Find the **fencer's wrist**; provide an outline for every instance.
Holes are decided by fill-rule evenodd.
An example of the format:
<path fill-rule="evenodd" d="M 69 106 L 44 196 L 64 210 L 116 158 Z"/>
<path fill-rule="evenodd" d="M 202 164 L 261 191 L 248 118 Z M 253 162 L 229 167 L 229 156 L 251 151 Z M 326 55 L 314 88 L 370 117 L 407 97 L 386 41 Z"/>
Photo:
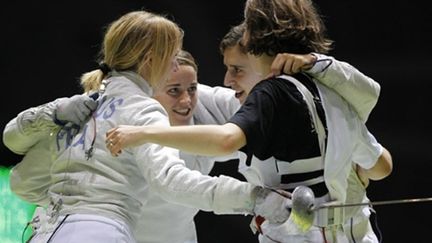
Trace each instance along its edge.
<path fill-rule="evenodd" d="M 287 199 L 285 196 L 270 189 L 261 187 L 257 190 L 254 211 L 255 216 L 261 216 L 273 223 L 280 223 L 285 221 L 289 216 L 290 212 L 288 208 L 290 199 Z"/>
<path fill-rule="evenodd" d="M 53 113 L 53 122 L 57 125 L 62 126 L 64 126 L 68 123 L 63 121 L 59 119 L 58 120 L 57 113 L 57 109 L 59 108 L 56 108 Z"/>
<path fill-rule="evenodd" d="M 316 77 L 316 75 L 323 75 L 323 74 L 333 62 L 333 60 L 331 57 L 321 54 L 312 52 L 313 53 L 309 53 L 315 57 L 315 60 L 310 68 L 306 70 L 304 70 L 305 72 Z"/>
<path fill-rule="evenodd" d="M 305 64 L 302 68 L 303 71 L 307 71 L 314 67 L 318 59 L 318 57 L 313 53 L 308 53 L 310 54 L 306 54 L 305 57 L 307 60 L 307 64 Z"/>
<path fill-rule="evenodd" d="M 256 212 L 261 210 L 260 208 L 263 204 L 266 197 L 270 191 L 267 189 L 260 186 L 257 186 L 254 190 L 255 200 L 254 209 L 254 214 L 256 214 Z"/>

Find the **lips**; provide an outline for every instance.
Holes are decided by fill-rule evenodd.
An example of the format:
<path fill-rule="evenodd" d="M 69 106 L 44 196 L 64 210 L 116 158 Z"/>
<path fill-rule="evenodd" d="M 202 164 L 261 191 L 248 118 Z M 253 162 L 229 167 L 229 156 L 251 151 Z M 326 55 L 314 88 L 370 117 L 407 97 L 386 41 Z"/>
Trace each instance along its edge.
<path fill-rule="evenodd" d="M 237 99 L 243 95 L 244 93 L 244 91 L 239 91 L 237 92 L 236 90 L 235 96 Z"/>
<path fill-rule="evenodd" d="M 192 111 L 191 110 L 190 108 L 185 108 L 187 109 L 179 109 L 173 110 L 173 112 L 180 115 L 185 116 L 190 115 L 188 114 Z"/>

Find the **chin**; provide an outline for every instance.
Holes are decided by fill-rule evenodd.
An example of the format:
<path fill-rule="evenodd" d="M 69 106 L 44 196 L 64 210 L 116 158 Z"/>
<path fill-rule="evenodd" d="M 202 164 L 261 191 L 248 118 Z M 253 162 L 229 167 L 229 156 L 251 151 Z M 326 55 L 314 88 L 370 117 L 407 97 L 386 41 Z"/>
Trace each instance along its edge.
<path fill-rule="evenodd" d="M 186 118 L 182 117 L 182 119 L 174 119 L 176 120 L 171 122 L 173 123 L 170 125 L 174 126 L 178 126 L 191 125 L 192 123 L 191 118 Z"/>

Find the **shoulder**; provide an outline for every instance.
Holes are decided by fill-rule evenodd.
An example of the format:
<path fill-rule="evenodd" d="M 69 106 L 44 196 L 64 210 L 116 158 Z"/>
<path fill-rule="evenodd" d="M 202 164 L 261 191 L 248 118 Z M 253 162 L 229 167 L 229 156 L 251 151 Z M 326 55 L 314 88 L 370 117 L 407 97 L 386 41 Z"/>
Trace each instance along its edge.
<path fill-rule="evenodd" d="M 221 97 L 234 96 L 235 92 L 235 91 L 229 88 L 219 86 L 215 86 L 213 87 L 203 84 L 198 84 L 199 99 L 204 98 L 211 96 L 214 97 Z"/>
<path fill-rule="evenodd" d="M 161 104 L 142 89 L 133 83 L 129 82 L 125 78 L 118 77 L 118 79 L 111 82 L 105 93 L 106 97 L 104 102 L 101 106 L 119 115 L 116 116 L 127 124 L 137 125 L 152 124 L 160 124 L 158 123 L 168 124 L 168 116 L 166 111 Z"/>
<path fill-rule="evenodd" d="M 215 123 L 220 124 L 224 123 L 238 110 L 240 106 L 240 102 L 235 96 L 235 91 L 231 89 L 223 87 L 212 87 L 205 85 L 198 85 L 198 100 L 196 108 L 194 112 L 194 117 L 198 124 L 203 123 Z"/>

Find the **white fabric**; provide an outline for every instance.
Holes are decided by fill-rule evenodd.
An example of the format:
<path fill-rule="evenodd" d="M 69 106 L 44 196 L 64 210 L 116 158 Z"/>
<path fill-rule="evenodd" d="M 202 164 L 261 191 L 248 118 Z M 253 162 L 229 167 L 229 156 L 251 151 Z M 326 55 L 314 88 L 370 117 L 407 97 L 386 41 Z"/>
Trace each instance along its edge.
<path fill-rule="evenodd" d="M 19 113 L 15 118 L 8 122 L 3 131 L 3 142 L 9 149 L 15 153 L 23 155 L 34 145 L 41 140 L 46 138 L 57 126 L 53 121 L 53 113 L 57 103 L 67 98 L 60 98 L 53 101 L 36 107 L 32 107 Z"/>
<path fill-rule="evenodd" d="M 198 209 L 168 202 L 160 197 L 157 193 L 149 190 L 144 201 L 146 201 L 141 208 L 141 214 L 137 222 L 135 234 L 137 242 L 142 243 L 197 243 L 196 230 L 194 220 L 194 216 L 198 213 Z M 200 84 L 198 86 L 198 101 L 193 116 L 194 124 L 223 124 L 233 115 L 240 105 L 234 94 L 233 90 L 221 87 L 211 87 Z M 199 156 L 180 152 L 180 157 L 184 160 L 187 167 L 193 170 L 197 170 L 204 174 L 208 174 L 211 170 L 215 161 L 224 161 L 237 158 L 237 153 L 221 157 L 211 157 Z"/>
<path fill-rule="evenodd" d="M 346 222 L 343 226 L 345 234 L 348 239 L 352 239 L 354 237 L 355 242 L 360 243 L 377 243 L 378 241 L 377 237 L 373 231 L 369 218 L 371 213 L 369 206 L 363 206 L 359 207 L 349 207 L 344 210 Z M 368 202 L 369 200 L 366 194 L 366 189 L 359 178 L 355 170 L 354 166 L 350 173 L 348 179 L 348 187 L 346 199 L 346 203 Z"/>
<path fill-rule="evenodd" d="M 58 219 L 50 225 L 51 227 L 43 229 L 40 228 L 35 230 L 35 236 L 31 239 L 30 243 L 47 243 L 49 238 L 51 243 L 62 243 L 66 242 L 71 243 L 94 242 L 113 243 L 136 243 L 128 227 L 125 223 L 108 218 L 96 215 L 74 214 L 65 218 L 65 216 L 58 217 Z"/>
<path fill-rule="evenodd" d="M 367 130 L 365 124 L 361 121 L 356 112 L 338 95 L 333 91 L 323 85 L 316 83 L 322 99 L 322 104 L 325 111 L 328 130 L 327 149 L 324 160 L 324 178 L 330 195 L 330 199 L 341 202 L 345 202 L 347 198 L 348 180 L 354 162 L 367 169 L 373 166 L 382 152 L 383 148 Z M 244 158 L 241 160 L 239 165 L 245 177 L 250 181 L 259 181 L 260 185 L 276 188 L 280 182 L 281 171 L 277 168 L 277 163 L 284 163 L 272 158 L 260 163 L 258 158 L 253 158 L 250 167 L 246 167 Z M 336 230 L 338 237 L 346 238 L 342 230 Z M 277 226 L 271 226 L 271 232 L 279 232 L 273 229 Z M 280 76 L 288 80 L 286 76 Z M 366 194 L 359 194 L 362 197 Z M 289 226 L 285 226 L 281 228 L 287 228 Z M 355 195 L 350 194 L 353 198 Z M 344 242 L 340 240 L 337 242 Z"/>
<path fill-rule="evenodd" d="M 177 150 L 153 144 L 147 144 L 123 150 L 122 154 L 117 157 L 112 157 L 105 146 L 105 134 L 107 130 L 119 124 L 140 125 L 158 124 L 168 126 L 168 120 L 165 111 L 157 101 L 149 97 L 151 91 L 146 81 L 132 72 L 114 73 L 104 93 L 105 102 L 101 102 L 95 115 L 97 132 L 94 131 L 92 121 L 87 124 L 74 139 L 70 148 L 60 155 L 53 165 L 51 172 L 54 184 L 49 191 L 52 195 L 58 195 L 63 198 L 64 206 L 63 214 L 80 212 L 97 214 L 117 218 L 134 226 L 139 215 L 141 207 L 147 203 L 142 200 L 144 195 L 138 195 L 142 188 L 156 192 L 165 200 L 218 213 L 249 213 L 253 204 L 252 193 L 254 186 L 228 177 L 214 177 L 204 176 L 197 172 L 185 168 L 184 161 L 179 159 Z M 96 136 L 93 158 L 86 160 L 84 153 L 91 143 L 93 136 Z M 64 145 L 64 138 L 58 142 Z"/>
<path fill-rule="evenodd" d="M 26 154 L 23 160 L 16 166 L 13 169 L 10 177 L 12 190 L 25 200 L 42 205 L 46 205 L 48 201 L 46 195 L 47 189 L 50 184 L 49 180 L 50 176 L 48 168 L 50 168 L 52 159 L 49 147 L 50 142 L 48 140 L 38 143 L 41 134 L 33 134 L 33 137 L 28 134 L 23 134 L 18 127 L 20 122 L 15 119 L 6 126 L 3 136 L 4 144 L 13 151 L 20 154 Z M 352 76 L 348 74 L 353 70 L 349 64 L 337 61 L 333 59 L 333 64 L 326 69 L 320 69 L 319 64 L 307 72 L 328 86 L 336 89 L 336 91 L 342 92 L 342 96 L 350 98 L 353 95 L 364 94 L 365 96 L 360 99 L 348 100 L 355 107 L 360 106 L 355 111 L 360 112 L 368 113 L 360 116 L 367 118 L 368 114 L 376 102 L 379 91 L 379 86 L 371 79 L 362 77 L 360 74 Z M 220 105 L 205 104 L 210 100 L 205 98 L 203 94 L 208 90 L 208 94 L 223 98 L 225 96 L 223 88 L 210 89 L 203 85 L 199 85 L 199 100 L 197 106 L 197 114 L 194 118 L 196 124 L 213 124 L 212 119 L 221 123 L 225 122 L 214 116 L 214 110 L 221 110 L 215 112 L 223 112 L 227 110 L 227 106 L 230 112 L 235 112 L 239 105 L 236 99 L 232 102 L 233 95 L 228 94 L 231 90 L 226 95 L 228 102 L 234 104 L 233 106 L 222 103 L 217 103 Z M 192 163 L 195 168 L 201 170 L 202 172 L 209 171 L 213 165 L 207 167 L 207 163 Z M 249 180 L 257 185 L 261 184 L 261 178 L 257 176 L 256 180 Z M 368 97 L 376 100 L 364 103 L 362 100 Z M 245 171 L 244 166 L 246 165 L 239 163 L 239 171 Z M 152 192 L 146 187 L 142 188 L 148 193 Z M 344 77 L 349 79 L 347 83 L 343 83 Z M 196 209 L 191 209 L 191 215 L 195 213 Z M 339 80 L 336 84 L 331 81 L 335 79 Z M 39 129 L 39 131 L 48 131 L 48 129 Z M 199 114 L 209 114 L 209 115 L 200 116 Z M 151 95 L 151 91 L 147 89 L 149 95 Z M 183 224 L 176 224 L 176 228 Z M 169 221 L 175 224 L 175 220 Z M 221 157 L 220 161 L 226 160 Z M 168 211 L 166 215 L 172 214 Z M 348 87 L 353 84 L 353 88 Z M 361 107 L 366 104 L 366 108 Z M 209 122 L 206 118 L 211 118 Z M 30 179 L 29 175 L 34 175 Z M 195 231 L 191 229 L 187 232 Z M 360 82 L 366 82 L 364 85 Z M 250 175 L 256 175 L 254 172 Z M 344 96 L 343 92 L 347 92 Z"/>
<path fill-rule="evenodd" d="M 51 180 L 50 169 L 52 161 L 52 156 L 50 147 L 55 143 L 54 137 L 46 137 L 46 138 L 35 144 L 25 155 L 22 160 L 11 169 L 10 174 L 10 189 L 23 200 L 39 205 L 47 205 L 49 201 L 48 194 L 47 196 L 48 189 L 51 184 Z"/>
<path fill-rule="evenodd" d="M 52 185 L 49 189 L 48 193 L 50 197 L 63 199 L 63 205 L 59 214 L 96 214 L 124 222 L 134 228 L 137 220 L 140 216 L 142 206 L 146 205 L 145 197 L 157 194 L 161 196 L 164 200 L 218 213 L 239 214 L 247 214 L 252 212 L 254 201 L 254 186 L 225 176 L 216 177 L 204 176 L 196 171 L 190 171 L 184 167 L 184 162 L 178 158 L 178 151 L 153 144 L 148 144 L 124 151 L 118 158 L 112 157 L 105 146 L 105 131 L 119 124 L 141 125 L 154 124 L 169 125 L 166 113 L 160 104 L 155 100 L 149 97 L 151 90 L 145 81 L 133 73 L 127 72 L 118 73 L 114 72 L 114 76 L 109 79 L 110 83 L 100 101 L 100 105 L 94 115 L 96 123 L 91 119 L 81 131 L 70 141 L 71 147 L 67 148 L 68 141 L 65 139 L 72 134 L 62 130 L 57 136 L 56 142 L 59 146 L 58 157 L 50 167 Z M 88 161 L 84 155 L 89 147 L 95 135 L 94 155 Z"/>
<path fill-rule="evenodd" d="M 53 122 L 53 111 L 57 103 L 66 98 L 59 98 L 59 99 L 37 107 L 33 107 L 21 112 L 6 125 L 3 134 L 3 142 L 10 150 L 18 154 L 24 155 L 21 161 L 11 169 L 10 176 L 10 184 L 11 190 L 23 200 L 40 205 L 47 205 L 49 201 L 47 194 L 48 188 L 51 183 L 50 169 L 53 158 L 52 154 L 55 144 L 55 137 L 52 135 L 58 130 L 58 126 Z"/>
<path fill-rule="evenodd" d="M 366 76 L 357 69 L 346 62 L 339 61 L 330 56 L 322 55 L 324 54 L 313 53 L 317 58 L 316 64 L 310 69 L 305 72 L 310 74 L 321 83 L 332 89 L 342 96 L 354 109 L 359 116 L 361 121 L 366 122 L 367 118 L 374 107 L 377 103 L 380 91 L 380 85 L 371 78 Z"/>
<path fill-rule="evenodd" d="M 346 103 L 341 97 L 337 95 L 331 90 L 317 83 L 322 99 L 323 107 L 326 114 L 328 133 L 327 148 L 325 162 L 325 170 L 324 177 L 332 199 L 342 202 L 346 201 L 347 181 L 352 165 L 352 161 L 366 169 L 373 167 L 383 151 L 382 147 L 376 140 L 371 133 L 369 133 L 364 123 L 359 119 L 357 114 Z"/>
<path fill-rule="evenodd" d="M 50 130 L 44 129 L 45 134 L 42 138 L 38 133 L 39 129 L 31 129 L 32 133 L 23 133 L 20 115 L 9 122 L 4 131 L 5 144 L 12 150 L 25 155 L 22 161 L 14 167 L 11 173 L 11 187 L 14 192 L 25 200 L 47 207 L 49 200 L 47 193 L 51 180 L 50 170 L 56 142 L 54 136 L 49 136 Z M 144 186 L 138 194 L 148 198 L 142 208 L 142 212 L 139 218 L 136 233 L 138 242 L 197 242 L 193 218 L 199 210 L 197 209 L 167 202 L 156 193 Z M 197 106 L 194 115 L 194 121 L 198 124 L 223 124 L 239 108 L 240 104 L 234 96 L 234 91 L 230 89 L 219 87 L 212 88 L 202 84 L 198 85 L 199 93 Z M 214 161 L 223 161 L 237 158 L 237 154 L 211 158 L 181 153 L 181 157 L 185 159 L 186 165 L 190 168 L 200 171 L 204 174 L 208 174 L 213 166 Z M 48 108 L 52 110 L 55 106 L 55 101 L 45 105 L 44 109 Z M 163 234 L 157 233 L 161 229 L 167 229 Z M 35 113 L 36 108 L 30 108 L 31 113 Z M 47 120 L 52 123 L 52 117 Z M 53 123 L 53 128 L 57 127 Z"/>
<path fill-rule="evenodd" d="M 264 189 L 260 189 L 257 195 L 254 211 L 256 215 L 258 215 L 273 223 L 280 223 L 285 222 L 288 218 L 290 214 L 289 208 L 293 207 L 291 199 L 286 198 L 279 194 L 266 188 Z"/>

